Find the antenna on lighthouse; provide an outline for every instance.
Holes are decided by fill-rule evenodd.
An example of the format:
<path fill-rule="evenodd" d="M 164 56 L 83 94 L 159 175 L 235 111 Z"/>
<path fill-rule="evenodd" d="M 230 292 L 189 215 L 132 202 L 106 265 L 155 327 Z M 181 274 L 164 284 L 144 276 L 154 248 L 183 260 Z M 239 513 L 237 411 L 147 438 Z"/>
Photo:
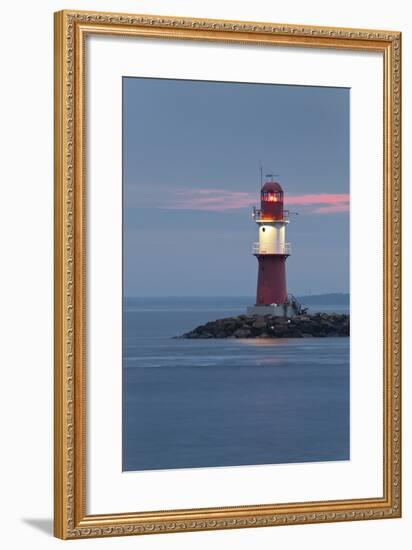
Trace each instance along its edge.
<path fill-rule="evenodd" d="M 259 163 L 260 175 L 260 187 L 262 190 L 263 184 L 263 168 L 261 160 Z"/>

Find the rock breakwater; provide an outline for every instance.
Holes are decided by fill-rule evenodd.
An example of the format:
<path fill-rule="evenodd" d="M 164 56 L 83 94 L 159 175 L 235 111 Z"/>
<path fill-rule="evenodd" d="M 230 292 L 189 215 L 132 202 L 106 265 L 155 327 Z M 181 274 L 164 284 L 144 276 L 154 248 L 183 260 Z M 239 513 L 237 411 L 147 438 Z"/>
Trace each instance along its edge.
<path fill-rule="evenodd" d="M 253 316 L 243 315 L 215 320 L 199 326 L 193 330 L 178 337 L 192 339 L 229 338 L 289 338 L 322 337 L 348 337 L 350 332 L 349 314 L 335 314 L 317 313 L 312 315 L 307 314 L 299 315 L 289 319 L 275 316 Z"/>

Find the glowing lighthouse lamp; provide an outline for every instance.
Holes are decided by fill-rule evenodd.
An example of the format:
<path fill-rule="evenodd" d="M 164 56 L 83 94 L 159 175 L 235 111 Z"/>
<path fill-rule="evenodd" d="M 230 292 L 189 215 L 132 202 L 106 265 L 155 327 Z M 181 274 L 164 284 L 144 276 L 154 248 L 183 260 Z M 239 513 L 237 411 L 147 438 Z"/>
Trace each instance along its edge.
<path fill-rule="evenodd" d="M 287 294 L 286 277 L 286 261 L 291 253 L 291 246 L 286 241 L 286 226 L 290 222 L 284 218 L 290 213 L 284 210 L 283 190 L 279 183 L 273 180 L 273 174 L 268 174 L 269 180 L 261 187 L 261 206 L 260 210 L 253 208 L 253 217 L 258 226 L 259 241 L 253 244 L 253 253 L 258 261 L 258 274 L 256 304 L 247 308 L 247 315 L 270 315 L 290 317 L 301 313 L 301 306 L 293 296 Z"/>

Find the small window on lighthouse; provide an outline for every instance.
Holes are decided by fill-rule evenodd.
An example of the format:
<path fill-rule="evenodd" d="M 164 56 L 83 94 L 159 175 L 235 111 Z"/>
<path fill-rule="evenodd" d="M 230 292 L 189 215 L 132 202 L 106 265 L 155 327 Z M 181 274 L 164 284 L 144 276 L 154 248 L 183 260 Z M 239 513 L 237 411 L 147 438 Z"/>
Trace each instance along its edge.
<path fill-rule="evenodd" d="M 262 227 L 262 232 L 265 232 L 265 227 Z"/>

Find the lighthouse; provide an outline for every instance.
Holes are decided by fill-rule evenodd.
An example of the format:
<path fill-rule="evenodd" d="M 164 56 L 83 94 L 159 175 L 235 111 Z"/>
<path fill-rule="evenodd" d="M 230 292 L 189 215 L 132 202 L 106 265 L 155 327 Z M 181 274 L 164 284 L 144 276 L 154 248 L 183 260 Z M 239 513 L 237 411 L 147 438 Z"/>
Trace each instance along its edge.
<path fill-rule="evenodd" d="M 289 317 L 299 314 L 301 309 L 300 305 L 292 295 L 288 295 L 286 280 L 286 262 L 291 253 L 291 245 L 286 240 L 286 228 L 289 222 L 289 212 L 284 210 L 284 195 L 283 190 L 279 183 L 273 179 L 273 174 L 268 174 L 269 179 L 261 188 L 260 201 L 260 209 L 253 208 L 253 217 L 258 227 L 258 241 L 253 244 L 253 255 L 257 258 L 258 268 L 256 304 L 247 308 L 247 314 L 252 315 L 271 315 Z"/>

